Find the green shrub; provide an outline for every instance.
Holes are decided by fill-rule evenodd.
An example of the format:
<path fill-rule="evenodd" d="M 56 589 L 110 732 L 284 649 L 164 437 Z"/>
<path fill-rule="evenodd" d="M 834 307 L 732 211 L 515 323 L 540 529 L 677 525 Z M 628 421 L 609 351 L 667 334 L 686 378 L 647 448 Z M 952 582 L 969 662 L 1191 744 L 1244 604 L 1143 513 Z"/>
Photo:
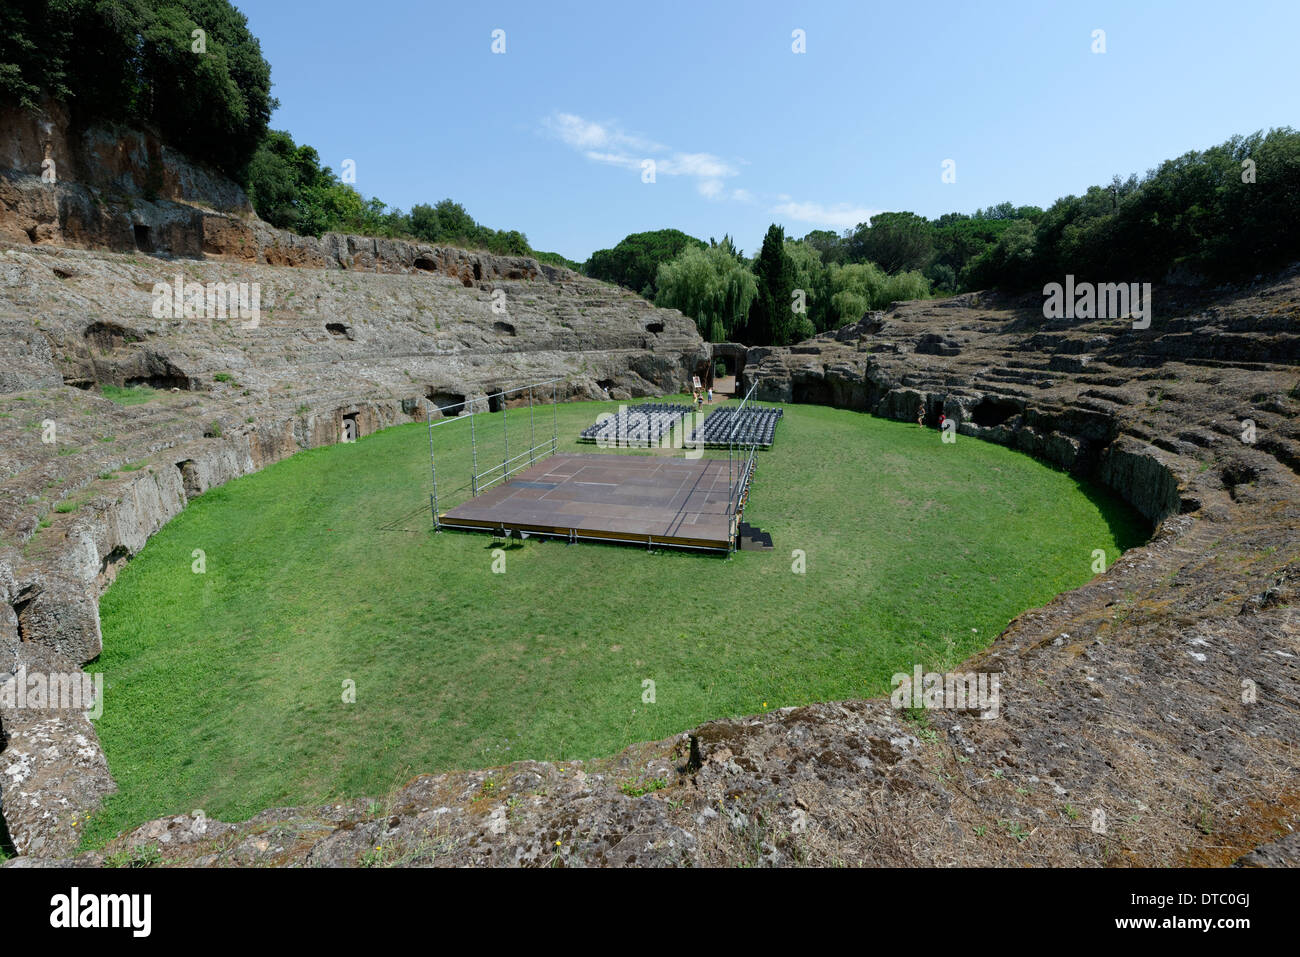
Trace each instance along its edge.
<path fill-rule="evenodd" d="M 270 67 L 247 26 L 247 18 L 226 0 L 63 0 L 59 2 L 7 3 L 0 7 L 0 99 L 35 111 L 45 94 L 74 105 L 81 120 L 119 121 L 156 130 L 166 142 L 237 177 L 263 137 L 276 102 L 270 94 Z M 192 49 L 192 31 L 200 26 L 205 32 L 206 55 L 196 56 Z"/>
<path fill-rule="evenodd" d="M 149 844 L 119 851 L 105 857 L 103 866 L 114 868 L 146 868 L 159 866 L 163 860 L 161 852 L 157 845 Z"/>
<path fill-rule="evenodd" d="M 121 406 L 132 406 L 144 403 L 155 397 L 156 391 L 148 386 L 119 387 L 109 384 L 101 385 L 101 394 L 106 398 Z"/>

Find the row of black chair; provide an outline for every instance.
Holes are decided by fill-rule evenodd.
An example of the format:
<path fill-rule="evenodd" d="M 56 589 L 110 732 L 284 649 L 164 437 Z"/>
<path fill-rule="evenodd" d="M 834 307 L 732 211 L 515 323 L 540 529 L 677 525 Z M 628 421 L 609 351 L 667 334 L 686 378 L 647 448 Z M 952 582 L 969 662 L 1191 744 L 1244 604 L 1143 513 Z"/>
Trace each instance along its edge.
<path fill-rule="evenodd" d="M 682 416 L 691 411 L 689 406 L 665 403 L 648 403 L 623 409 L 616 414 L 603 419 L 580 433 L 580 440 L 613 446 L 646 445 L 659 442 L 680 421 Z"/>
<path fill-rule="evenodd" d="M 746 407 L 738 410 L 725 408 L 716 410 L 709 415 L 702 426 L 691 434 L 691 443 L 696 444 L 701 442 L 707 447 L 724 447 L 733 442 L 737 445 L 758 445 L 767 449 L 773 444 L 776 427 L 784 411 L 775 407 Z"/>

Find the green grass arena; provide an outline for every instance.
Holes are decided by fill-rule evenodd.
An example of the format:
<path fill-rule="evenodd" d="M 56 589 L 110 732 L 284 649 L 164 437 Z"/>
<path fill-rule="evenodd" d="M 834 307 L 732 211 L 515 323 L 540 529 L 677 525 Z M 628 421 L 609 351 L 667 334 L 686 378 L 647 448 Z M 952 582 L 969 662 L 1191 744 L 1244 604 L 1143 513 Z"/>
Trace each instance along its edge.
<path fill-rule="evenodd" d="M 491 535 L 430 530 L 428 436 L 423 423 L 395 427 L 351 443 L 310 450 L 202 495 L 155 536 L 101 599 L 104 652 L 88 669 L 105 675 L 105 707 L 96 726 L 120 790 L 84 828 L 88 847 L 155 817 L 201 809 L 210 817 L 238 821 L 268 807 L 381 795 L 420 772 L 500 765 L 518 759 L 566 760 L 613 754 L 630 743 L 667 737 L 710 719 L 820 701 L 880 695 L 897 671 L 949 669 L 991 641 L 1013 617 L 1091 579 L 1095 548 L 1110 562 L 1146 537 L 1146 523 L 1115 497 L 1012 450 L 963 436 L 945 445 L 936 431 L 843 410 L 792 404 L 760 463 L 744 519 L 772 534 L 775 551 L 716 555 L 530 538 L 495 553 Z M 442 508 L 457 500 L 449 490 L 468 484 L 471 467 L 466 422 L 434 428 Z M 576 435 L 617 403 L 577 403 L 558 406 L 559 450 L 592 452 Z M 501 413 L 477 416 L 479 457 L 501 456 Z M 528 447 L 532 426 L 527 408 L 506 411 L 512 455 Z M 535 409 L 536 436 L 551 435 L 552 409 Z M 654 681 L 655 703 L 643 703 L 644 680 Z M 346 682 L 355 682 L 355 703 L 344 702 Z M 795 574 L 795 549 L 806 569 Z"/>

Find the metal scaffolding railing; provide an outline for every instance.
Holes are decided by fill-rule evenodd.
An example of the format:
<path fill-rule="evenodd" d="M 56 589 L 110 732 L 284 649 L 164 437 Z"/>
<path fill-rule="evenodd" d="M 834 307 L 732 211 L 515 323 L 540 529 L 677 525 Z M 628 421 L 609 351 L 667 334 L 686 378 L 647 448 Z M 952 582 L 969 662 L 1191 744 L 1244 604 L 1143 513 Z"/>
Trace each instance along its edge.
<path fill-rule="evenodd" d="M 737 518 L 742 511 L 746 500 L 749 484 L 752 477 L 758 444 L 756 439 L 738 447 L 735 438 L 743 419 L 743 413 L 757 386 L 756 381 L 750 387 L 741 403 L 732 411 L 728 433 L 728 500 L 727 515 L 729 531 L 729 553 L 734 551 L 736 538 L 739 533 Z M 738 451 L 746 457 L 742 465 L 738 460 Z"/>
<path fill-rule="evenodd" d="M 433 429 L 468 419 L 470 432 L 471 472 L 469 484 L 456 489 L 461 492 L 467 487 L 473 498 L 499 482 L 508 482 L 511 475 L 536 464 L 538 460 L 556 452 L 558 448 L 558 384 L 564 380 L 563 376 L 527 385 L 488 393 L 477 399 L 471 396 L 459 402 L 436 406 L 445 417 L 435 423 L 432 413 L 433 406 L 429 399 L 425 398 L 425 412 L 429 443 L 431 478 L 430 506 L 434 530 L 440 530 L 440 501 Z M 476 422 L 484 402 L 492 412 L 493 399 L 501 412 L 503 448 L 502 461 L 480 471 L 478 464 L 478 428 Z M 508 396 L 524 392 L 528 394 L 530 448 L 514 456 L 510 457 L 507 414 Z M 553 407 L 553 433 L 548 441 L 537 443 L 535 411 L 537 389 L 551 385 L 551 403 Z M 446 413 L 459 408 L 460 412 L 450 416 Z M 511 467 L 527 457 L 527 462 Z"/>

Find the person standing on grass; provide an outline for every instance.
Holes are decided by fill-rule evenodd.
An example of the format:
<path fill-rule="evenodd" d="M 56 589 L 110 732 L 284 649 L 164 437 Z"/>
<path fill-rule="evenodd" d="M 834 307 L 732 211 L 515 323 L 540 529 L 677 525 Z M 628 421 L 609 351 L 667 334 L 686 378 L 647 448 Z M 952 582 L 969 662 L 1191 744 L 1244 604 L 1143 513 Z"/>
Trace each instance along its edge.
<path fill-rule="evenodd" d="M 713 393 L 713 388 L 710 386 L 707 391 L 708 391 L 708 403 L 712 405 L 714 400 Z"/>
<path fill-rule="evenodd" d="M 917 411 L 917 418 L 918 426 L 924 427 L 925 409 L 924 403 L 919 403 Z"/>

